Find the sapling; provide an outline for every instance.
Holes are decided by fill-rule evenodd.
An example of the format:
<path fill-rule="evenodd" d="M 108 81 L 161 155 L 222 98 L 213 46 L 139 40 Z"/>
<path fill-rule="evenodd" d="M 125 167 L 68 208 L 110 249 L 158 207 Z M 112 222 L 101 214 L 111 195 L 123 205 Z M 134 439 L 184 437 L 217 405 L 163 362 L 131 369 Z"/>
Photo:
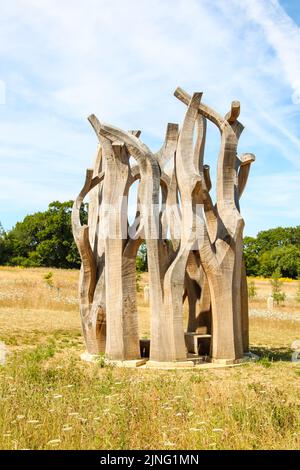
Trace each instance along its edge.
<path fill-rule="evenodd" d="M 281 274 L 279 269 L 276 269 L 273 274 L 271 279 L 270 282 L 272 289 L 272 296 L 277 305 L 277 306 L 286 299 L 286 295 L 282 290 L 283 283 L 280 279 Z"/>

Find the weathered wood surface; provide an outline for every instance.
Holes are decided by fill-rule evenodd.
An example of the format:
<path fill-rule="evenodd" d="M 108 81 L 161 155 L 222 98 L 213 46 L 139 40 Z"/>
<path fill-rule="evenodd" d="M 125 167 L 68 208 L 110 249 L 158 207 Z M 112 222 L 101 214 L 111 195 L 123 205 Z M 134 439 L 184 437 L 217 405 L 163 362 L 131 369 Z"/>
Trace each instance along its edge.
<path fill-rule="evenodd" d="M 237 145 L 243 126 L 239 121 L 240 103 L 233 100 L 230 111 L 224 117 L 202 102 L 202 93 L 188 94 L 179 87 L 174 93 L 187 107 L 181 130 L 177 124 L 168 124 L 164 143 L 158 152 L 154 153 L 140 140 L 140 131 L 125 131 L 101 122 L 92 114 L 89 118 L 99 142 L 94 169 L 87 171 L 85 184 L 74 204 L 72 217 L 73 231 L 82 261 L 80 280 L 80 306 L 82 325 L 87 351 L 93 355 L 104 351 L 108 358 L 115 360 L 131 360 L 140 358 L 140 347 L 136 298 L 136 258 L 141 242 L 146 241 L 149 276 L 149 296 L 151 321 L 150 344 L 150 360 L 163 362 L 184 361 L 187 357 L 183 317 L 183 303 L 186 298 L 189 308 L 188 331 L 197 335 L 201 331 L 212 335 L 211 358 L 217 360 L 239 360 L 249 346 L 247 283 L 242 251 L 242 238 L 244 221 L 240 213 L 239 200 L 245 188 L 254 156 L 248 153 L 237 156 Z M 212 186 L 209 166 L 204 164 L 207 119 L 217 126 L 220 132 L 220 151 L 217 162 L 216 203 L 213 203 L 210 193 Z M 127 218 L 129 188 L 138 180 L 136 219 L 130 228 Z M 88 225 L 82 226 L 80 222 L 80 208 L 87 193 L 90 197 Z M 136 227 L 135 237 L 130 236 Z"/>

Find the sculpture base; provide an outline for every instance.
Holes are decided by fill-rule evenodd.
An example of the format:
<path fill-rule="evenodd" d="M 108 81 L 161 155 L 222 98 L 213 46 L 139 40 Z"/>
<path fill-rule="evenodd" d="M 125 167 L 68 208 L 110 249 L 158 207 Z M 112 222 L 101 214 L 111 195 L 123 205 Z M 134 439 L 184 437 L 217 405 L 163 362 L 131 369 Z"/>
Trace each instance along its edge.
<path fill-rule="evenodd" d="M 210 361 L 211 364 L 227 365 L 231 365 L 238 364 L 249 361 L 249 358 L 247 357 L 242 357 L 244 358 L 236 359 L 216 359 L 212 358 Z"/>
<path fill-rule="evenodd" d="M 110 360 L 103 357 L 105 356 L 96 355 L 85 352 L 80 355 L 81 359 L 88 362 L 95 363 L 102 359 L 105 366 L 111 366 L 129 368 L 140 368 L 168 370 L 183 369 L 211 369 L 229 367 L 234 367 L 242 365 L 248 362 L 256 361 L 260 357 L 250 352 L 245 353 L 244 357 L 236 360 L 220 359 L 213 359 L 205 357 L 197 356 L 190 354 L 186 360 L 178 361 L 165 361 L 167 362 L 148 360 L 147 358 L 143 358 L 132 360 Z"/>
<path fill-rule="evenodd" d="M 125 361 L 117 360 L 110 360 L 106 359 L 106 361 L 105 361 L 107 365 L 111 365 L 117 367 L 131 368 L 135 368 L 140 367 L 146 364 L 147 360 L 147 358 L 140 358 L 142 359 L 128 360 L 123 360 Z"/>
<path fill-rule="evenodd" d="M 156 361 L 148 360 L 145 366 L 146 368 L 153 369 L 180 369 L 193 368 L 195 364 L 193 363 L 195 362 L 187 360 L 179 361 L 165 361 L 167 362 L 160 361 Z"/>
<path fill-rule="evenodd" d="M 163 369 L 167 370 L 182 369 L 187 369 L 191 370 L 196 369 L 212 369 L 228 367 L 234 367 L 242 365 L 247 362 L 253 361 L 253 358 L 248 357 L 247 355 L 242 358 L 237 360 L 227 360 L 225 359 L 215 360 L 202 357 L 193 358 L 189 358 L 185 361 L 173 361 L 169 362 L 149 361 L 145 364 L 144 368 L 155 369 Z"/>
<path fill-rule="evenodd" d="M 80 355 L 81 360 L 83 360 L 87 362 L 96 363 L 99 361 L 103 360 L 104 361 L 104 365 L 110 365 L 118 367 L 123 367 L 132 368 L 139 367 L 143 365 L 147 362 L 147 358 L 143 358 L 132 360 L 123 360 L 125 361 L 117 360 L 110 360 L 106 358 L 103 355 L 91 354 L 86 351 Z"/>

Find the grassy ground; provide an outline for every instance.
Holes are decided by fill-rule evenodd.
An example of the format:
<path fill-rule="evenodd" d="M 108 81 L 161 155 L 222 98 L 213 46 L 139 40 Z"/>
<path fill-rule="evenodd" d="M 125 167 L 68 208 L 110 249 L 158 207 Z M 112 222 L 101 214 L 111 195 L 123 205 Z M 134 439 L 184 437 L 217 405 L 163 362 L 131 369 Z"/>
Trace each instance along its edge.
<path fill-rule="evenodd" d="M 93 365 L 81 362 L 78 355 L 84 350 L 81 336 L 77 302 L 78 271 L 53 270 L 53 288 L 49 287 L 43 278 L 50 270 L 34 269 L 0 268 L 0 338 L 9 348 L 10 352 L 6 365 L 0 368 L 0 449 L 286 449 L 300 449 L 300 363 L 292 363 L 290 345 L 296 339 L 300 339 L 300 322 L 259 318 L 251 318 L 251 349 L 261 355 L 261 361 L 239 367 L 206 371 L 161 371 L 122 369 L 103 367 L 101 363 Z M 138 294 L 142 336 L 149 333 L 148 307 L 142 300 L 142 291 Z M 299 307 L 294 303 L 292 290 L 297 288 L 295 283 L 288 283 L 288 297 L 285 308 L 299 313 Z M 268 289 L 268 281 L 260 281 L 263 289 Z M 146 275 L 140 282 L 141 288 L 146 280 Z"/>

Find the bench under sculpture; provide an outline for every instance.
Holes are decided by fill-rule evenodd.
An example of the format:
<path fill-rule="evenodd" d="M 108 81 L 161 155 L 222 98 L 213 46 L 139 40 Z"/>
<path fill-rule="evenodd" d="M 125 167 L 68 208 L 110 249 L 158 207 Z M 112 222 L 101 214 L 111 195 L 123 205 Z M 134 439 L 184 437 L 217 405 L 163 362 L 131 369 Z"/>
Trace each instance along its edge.
<path fill-rule="evenodd" d="M 247 279 L 243 258 L 243 233 L 244 221 L 240 213 L 239 200 L 245 188 L 254 154 L 237 155 L 237 144 L 244 126 L 239 122 L 240 104 L 236 101 L 232 102 L 230 111 L 223 117 L 202 102 L 202 92 L 189 95 L 179 87 L 173 94 L 187 106 L 181 129 L 177 124 L 168 124 L 164 143 L 160 151 L 154 153 L 140 140 L 140 131 L 125 131 L 100 122 L 93 114 L 89 118 L 99 141 L 98 150 L 94 168 L 87 170 L 84 186 L 74 203 L 72 215 L 73 234 L 82 260 L 79 291 L 82 328 L 87 352 L 91 355 L 105 354 L 106 358 L 113 361 L 132 361 L 141 357 L 136 296 L 136 258 L 141 242 L 146 242 L 149 278 L 150 324 L 150 364 L 173 362 L 185 363 L 197 356 L 194 337 L 210 338 L 205 354 L 211 362 L 235 362 L 242 359 L 249 346 Z M 220 150 L 217 163 L 215 205 L 210 194 L 212 186 L 209 166 L 204 164 L 204 155 L 207 119 L 220 130 Z M 136 219 L 132 225 L 128 224 L 128 197 L 130 186 L 138 180 Z M 81 225 L 80 211 L 84 198 L 89 194 L 88 225 Z M 188 301 L 188 331 L 184 332 L 183 301 Z"/>

